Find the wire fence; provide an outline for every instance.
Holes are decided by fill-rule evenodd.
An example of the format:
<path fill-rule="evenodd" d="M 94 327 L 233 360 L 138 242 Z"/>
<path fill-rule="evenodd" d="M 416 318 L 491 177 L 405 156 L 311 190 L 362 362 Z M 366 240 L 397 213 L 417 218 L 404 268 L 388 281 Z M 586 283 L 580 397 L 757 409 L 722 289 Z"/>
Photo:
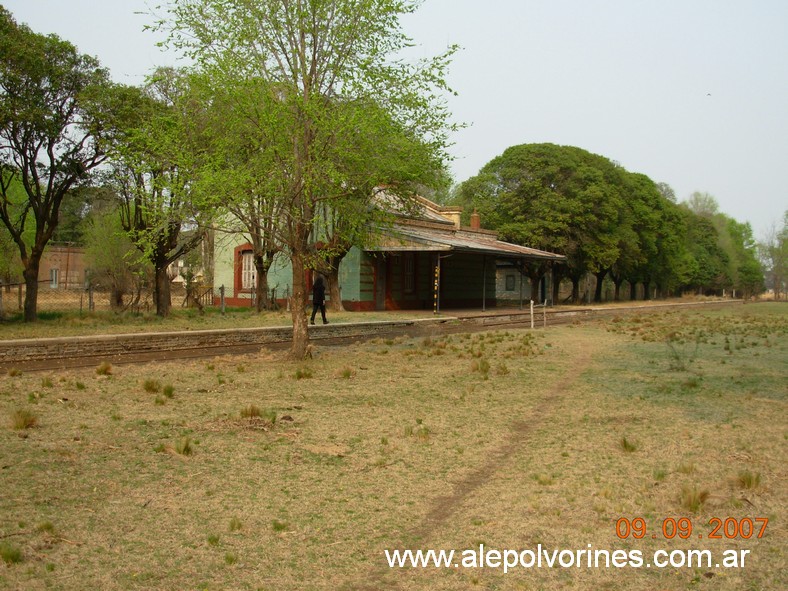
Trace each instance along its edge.
<path fill-rule="evenodd" d="M 54 286 L 48 281 L 41 281 L 38 287 L 37 308 L 38 312 L 85 312 L 117 310 L 128 310 L 134 312 L 144 312 L 155 311 L 155 302 L 152 289 L 148 288 L 139 289 L 133 293 L 119 294 L 108 287 L 99 285 L 90 285 L 78 288 L 72 287 Z M 218 305 L 218 299 L 212 286 L 195 286 L 190 293 L 185 284 L 174 282 L 171 286 L 171 301 L 173 307 L 207 307 Z M 24 283 L 0 284 L 0 317 L 23 313 L 27 289 Z"/>

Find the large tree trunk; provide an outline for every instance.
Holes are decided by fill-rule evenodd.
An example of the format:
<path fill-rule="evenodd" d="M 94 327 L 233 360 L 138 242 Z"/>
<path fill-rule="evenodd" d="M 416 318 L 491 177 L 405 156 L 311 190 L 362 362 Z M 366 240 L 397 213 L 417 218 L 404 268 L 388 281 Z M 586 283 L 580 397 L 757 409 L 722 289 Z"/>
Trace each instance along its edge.
<path fill-rule="evenodd" d="M 573 276 L 571 277 L 572 285 L 572 300 L 573 304 L 580 304 L 580 298 L 579 285 L 580 277 Z"/>
<path fill-rule="evenodd" d="M 613 280 L 614 286 L 614 301 L 620 301 L 620 289 L 623 282 L 623 278 L 617 278 L 619 279 L 614 278 Z"/>
<path fill-rule="evenodd" d="M 631 281 L 630 282 L 630 300 L 634 302 L 637 298 L 637 282 Z"/>
<path fill-rule="evenodd" d="M 644 300 L 651 300 L 650 287 L 651 283 L 650 279 L 648 279 L 643 281 L 644 291 Z"/>
<path fill-rule="evenodd" d="M 292 346 L 290 354 L 291 358 L 298 360 L 305 359 L 309 348 L 308 324 L 307 315 L 305 307 L 307 303 L 305 278 L 304 273 L 305 266 L 303 259 L 300 255 L 292 253 L 290 259 L 291 260 L 293 289 L 292 298 L 291 313 L 293 325 L 293 331 Z"/>
<path fill-rule="evenodd" d="M 256 310 L 258 313 L 272 308 L 269 295 L 268 286 L 267 274 L 271 264 L 262 257 L 255 255 L 254 260 L 256 272 L 255 290 Z"/>
<path fill-rule="evenodd" d="M 339 284 L 339 279 L 338 264 L 337 262 L 336 266 L 332 264 L 326 271 L 324 274 L 326 281 L 330 300 L 327 304 L 327 307 L 333 311 L 338 312 L 344 311 L 344 309 L 341 298 L 341 292 Z"/>
<path fill-rule="evenodd" d="M 169 315 L 171 306 L 171 299 L 170 278 L 168 272 L 168 268 L 167 264 L 156 263 L 155 272 L 155 280 L 154 297 L 156 309 L 156 314 L 161 317 L 166 317 Z"/>
<path fill-rule="evenodd" d="M 603 281 L 609 270 L 604 270 L 593 274 L 596 278 L 596 284 L 594 296 L 594 302 L 598 303 L 602 303 L 602 295 Z"/>
<path fill-rule="evenodd" d="M 118 312 L 123 310 L 124 306 L 123 299 L 124 293 L 124 289 L 118 286 L 113 284 L 110 289 L 110 308 L 114 311 Z"/>
<path fill-rule="evenodd" d="M 37 302 L 39 282 L 38 284 L 38 278 L 41 254 L 33 252 L 28 259 L 23 274 L 26 286 L 26 290 L 23 313 L 25 322 L 33 322 L 37 321 Z"/>
<path fill-rule="evenodd" d="M 553 296 L 552 300 L 554 304 L 560 303 L 559 299 L 560 295 L 560 286 L 565 274 L 563 271 L 564 267 L 562 266 L 553 266 L 552 288 Z"/>

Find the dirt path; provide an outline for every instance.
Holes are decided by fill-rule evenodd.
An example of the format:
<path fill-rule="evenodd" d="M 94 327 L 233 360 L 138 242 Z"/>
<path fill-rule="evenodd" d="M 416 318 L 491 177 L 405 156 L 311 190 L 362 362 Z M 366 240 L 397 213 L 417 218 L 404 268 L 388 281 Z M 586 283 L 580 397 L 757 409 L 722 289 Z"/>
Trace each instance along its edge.
<path fill-rule="evenodd" d="M 513 456 L 520 450 L 530 444 L 533 435 L 549 418 L 558 403 L 571 392 L 574 385 L 591 363 L 592 357 L 588 348 L 581 347 L 565 353 L 572 359 L 564 370 L 563 378 L 552 387 L 537 403 L 527 420 L 517 420 L 512 423 L 508 434 L 499 447 L 489 454 L 485 462 L 456 484 L 450 494 L 433 499 L 426 515 L 418 525 L 403 533 L 402 540 L 413 540 L 410 544 L 403 542 L 399 548 L 428 549 L 430 538 L 443 527 L 472 496 L 494 479 L 495 475 L 507 469 Z M 389 569 L 382 555 L 373 559 L 375 565 L 363 580 L 352 583 L 342 589 L 358 591 L 396 591 L 403 587 L 395 578 L 398 569 Z"/>

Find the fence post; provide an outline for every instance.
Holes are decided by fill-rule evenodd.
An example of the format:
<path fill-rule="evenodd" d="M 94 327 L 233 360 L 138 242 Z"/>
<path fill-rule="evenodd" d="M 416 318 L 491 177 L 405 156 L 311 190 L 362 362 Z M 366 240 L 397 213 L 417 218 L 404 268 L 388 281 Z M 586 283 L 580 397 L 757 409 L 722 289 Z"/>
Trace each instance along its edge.
<path fill-rule="evenodd" d="M 222 315 L 226 314 L 225 313 L 225 286 L 221 284 L 220 289 L 220 310 Z"/>
<path fill-rule="evenodd" d="M 21 282 L 18 286 L 18 311 L 22 311 L 23 307 L 22 286 Z"/>
<path fill-rule="evenodd" d="M 94 301 L 94 289 L 92 285 L 90 285 L 88 289 L 88 308 L 90 312 L 93 312 L 95 308 Z"/>
<path fill-rule="evenodd" d="M 546 315 L 547 301 L 546 298 L 544 302 L 543 315 L 543 328 L 546 328 Z"/>
<path fill-rule="evenodd" d="M 534 329 L 534 302 L 532 298 L 530 301 L 530 319 L 531 329 Z"/>

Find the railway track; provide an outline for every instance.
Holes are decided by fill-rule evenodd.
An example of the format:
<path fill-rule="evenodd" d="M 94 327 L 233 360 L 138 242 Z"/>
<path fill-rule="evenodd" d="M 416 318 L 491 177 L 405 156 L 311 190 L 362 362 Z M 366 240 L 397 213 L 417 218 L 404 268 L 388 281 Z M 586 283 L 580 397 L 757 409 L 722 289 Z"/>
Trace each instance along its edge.
<path fill-rule="evenodd" d="M 171 333 L 151 333 L 147 335 L 120 335 L 50 339 L 30 339 L 23 341 L 0 341 L 0 375 L 12 368 L 24 371 L 38 371 L 94 367 L 105 361 L 114 364 L 136 364 L 171 360 L 254 354 L 262 350 L 284 351 L 290 347 L 289 327 L 275 329 L 257 329 L 265 338 L 238 343 L 236 338 L 227 340 L 244 332 L 251 334 L 256 332 L 249 329 Z M 356 342 L 382 337 L 401 336 L 435 336 L 503 328 L 530 328 L 532 324 L 530 312 L 522 310 L 497 310 L 488 313 L 466 314 L 455 317 L 412 321 L 342 324 L 320 327 L 311 334 L 312 343 L 317 346 L 341 347 Z M 673 309 L 712 309 L 742 304 L 741 300 L 625 306 L 577 308 L 553 308 L 535 311 L 533 325 L 535 329 L 573 323 L 582 323 L 612 316 L 657 313 Z M 194 344 L 175 348 L 163 345 L 159 348 L 150 340 L 157 339 L 165 344 L 169 338 L 180 339 L 193 337 Z M 9 353 L 9 344 L 16 343 L 16 352 Z M 102 348 L 102 342 L 112 343 L 113 347 Z M 47 346 L 36 354 L 32 349 Z M 91 342 L 96 351 L 92 353 L 88 346 Z M 80 345 L 88 348 L 80 353 Z M 135 342 L 141 343 L 135 350 Z M 125 339 L 127 343 L 117 344 Z"/>

